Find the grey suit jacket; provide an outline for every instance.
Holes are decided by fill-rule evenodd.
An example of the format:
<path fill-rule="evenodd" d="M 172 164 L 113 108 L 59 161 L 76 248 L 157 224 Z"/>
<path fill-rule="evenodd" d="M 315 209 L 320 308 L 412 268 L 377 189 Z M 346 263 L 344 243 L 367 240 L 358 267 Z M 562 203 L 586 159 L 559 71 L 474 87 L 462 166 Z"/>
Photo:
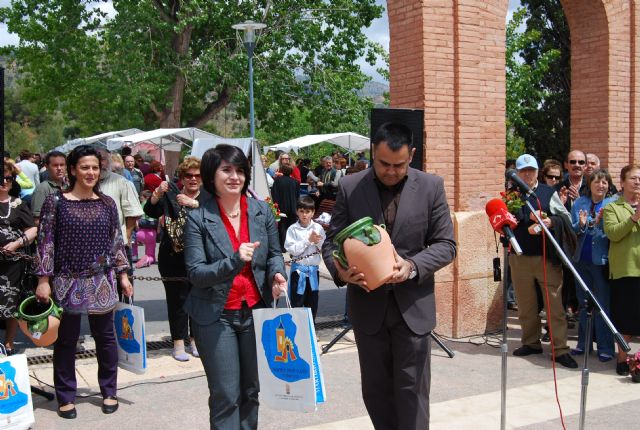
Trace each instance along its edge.
<path fill-rule="evenodd" d="M 417 265 L 418 277 L 391 286 L 404 319 L 411 330 L 418 335 L 426 334 L 435 327 L 434 273 L 451 262 L 455 256 L 456 250 L 452 223 L 442 178 L 410 168 L 400 199 L 391 239 L 399 255 L 404 258 L 409 258 Z M 371 168 L 341 179 L 329 229 L 323 248 L 323 259 L 337 286 L 345 284 L 338 278 L 331 252 L 336 249 L 333 240 L 337 233 L 352 223 L 366 216 L 371 216 L 376 224 L 383 224 L 384 220 L 379 193 L 374 180 L 374 170 Z M 354 285 L 348 285 L 349 316 L 354 328 L 368 334 L 374 334 L 380 329 L 385 313 L 389 292 L 384 286 L 369 293 Z"/>
<path fill-rule="evenodd" d="M 233 251 L 231 242 L 220 215 L 217 203 L 212 195 L 203 189 L 201 193 L 200 207 L 189 212 L 184 232 L 185 256 L 185 264 L 192 287 L 185 303 L 185 309 L 197 324 L 204 325 L 211 324 L 219 319 L 227 299 L 234 278 L 241 270 L 244 264 L 238 253 Z M 273 278 L 279 272 L 286 278 L 286 272 L 280 247 L 275 218 L 267 203 L 248 197 L 249 236 L 252 242 L 259 241 L 260 245 L 255 251 L 251 266 L 253 275 L 263 300 L 267 306 L 271 306 L 273 302 L 271 289 Z"/>

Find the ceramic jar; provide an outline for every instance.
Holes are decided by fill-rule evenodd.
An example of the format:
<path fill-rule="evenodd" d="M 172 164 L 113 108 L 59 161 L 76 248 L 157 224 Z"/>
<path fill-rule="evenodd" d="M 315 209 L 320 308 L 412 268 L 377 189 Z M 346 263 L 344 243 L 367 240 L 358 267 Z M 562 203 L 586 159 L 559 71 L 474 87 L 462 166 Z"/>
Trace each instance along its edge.
<path fill-rule="evenodd" d="M 351 224 L 336 235 L 333 241 L 339 249 L 332 254 L 344 268 L 356 266 L 358 271 L 363 273 L 369 290 L 373 290 L 384 284 L 393 276 L 395 260 L 392 243 L 384 225 L 374 225 L 371 217 L 365 217 Z"/>
<path fill-rule="evenodd" d="M 30 296 L 21 303 L 15 316 L 22 331 L 37 346 L 45 347 L 52 345 L 57 339 L 62 309 L 50 298 L 48 303 L 43 304 L 36 301 L 36 296 Z"/>

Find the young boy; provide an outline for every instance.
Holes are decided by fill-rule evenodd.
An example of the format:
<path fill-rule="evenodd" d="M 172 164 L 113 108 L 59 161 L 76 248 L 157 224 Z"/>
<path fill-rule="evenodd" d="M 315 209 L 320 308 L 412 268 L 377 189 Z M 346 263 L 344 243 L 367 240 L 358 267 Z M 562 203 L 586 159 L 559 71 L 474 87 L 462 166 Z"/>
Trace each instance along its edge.
<path fill-rule="evenodd" d="M 320 251 L 326 236 L 323 227 L 312 220 L 315 212 L 315 202 L 307 195 L 298 198 L 296 212 L 298 221 L 290 226 L 287 231 L 284 247 L 290 254 L 293 261 L 289 278 L 289 293 L 293 307 L 311 307 L 314 323 L 316 317 L 318 306 L 319 274 L 319 265 L 321 258 Z"/>

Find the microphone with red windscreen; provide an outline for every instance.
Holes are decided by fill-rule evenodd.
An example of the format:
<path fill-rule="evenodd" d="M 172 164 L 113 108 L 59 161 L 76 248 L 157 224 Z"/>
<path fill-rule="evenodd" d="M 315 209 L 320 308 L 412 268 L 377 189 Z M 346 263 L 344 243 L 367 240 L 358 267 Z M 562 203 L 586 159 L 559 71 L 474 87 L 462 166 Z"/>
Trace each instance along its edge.
<path fill-rule="evenodd" d="M 513 229 L 517 226 L 517 221 L 513 215 L 509 212 L 505 203 L 500 199 L 496 198 L 487 202 L 485 209 L 493 229 L 497 232 L 506 237 L 509 241 L 513 250 L 517 255 L 521 255 L 522 251 L 513 233 Z"/>

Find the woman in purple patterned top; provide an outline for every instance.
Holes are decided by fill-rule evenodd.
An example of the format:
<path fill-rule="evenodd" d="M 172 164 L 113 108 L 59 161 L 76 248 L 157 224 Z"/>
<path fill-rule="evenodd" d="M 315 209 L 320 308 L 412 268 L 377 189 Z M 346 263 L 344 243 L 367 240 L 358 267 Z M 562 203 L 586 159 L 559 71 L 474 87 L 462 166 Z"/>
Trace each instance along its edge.
<path fill-rule="evenodd" d="M 100 154 L 92 147 L 84 145 L 76 148 L 69 154 L 67 162 L 70 185 L 68 192 L 49 195 L 42 208 L 38 244 L 38 266 L 36 274 L 40 277 L 35 297 L 42 302 L 47 302 L 53 290 L 53 297 L 64 309 L 59 328 L 58 338 L 54 346 L 54 382 L 59 405 L 57 414 L 63 418 L 76 418 L 75 401 L 77 384 L 75 374 L 75 350 L 80 331 L 81 314 L 88 314 L 92 337 L 95 339 L 98 362 L 98 381 L 103 399 L 102 412 L 114 413 L 118 406 L 116 395 L 117 381 L 117 350 L 113 324 L 113 310 L 118 299 L 116 288 L 116 276 L 120 279 L 124 295 L 130 297 L 133 289 L 126 272 L 128 265 L 115 203 L 111 198 L 101 193 L 98 188 L 100 169 Z"/>

